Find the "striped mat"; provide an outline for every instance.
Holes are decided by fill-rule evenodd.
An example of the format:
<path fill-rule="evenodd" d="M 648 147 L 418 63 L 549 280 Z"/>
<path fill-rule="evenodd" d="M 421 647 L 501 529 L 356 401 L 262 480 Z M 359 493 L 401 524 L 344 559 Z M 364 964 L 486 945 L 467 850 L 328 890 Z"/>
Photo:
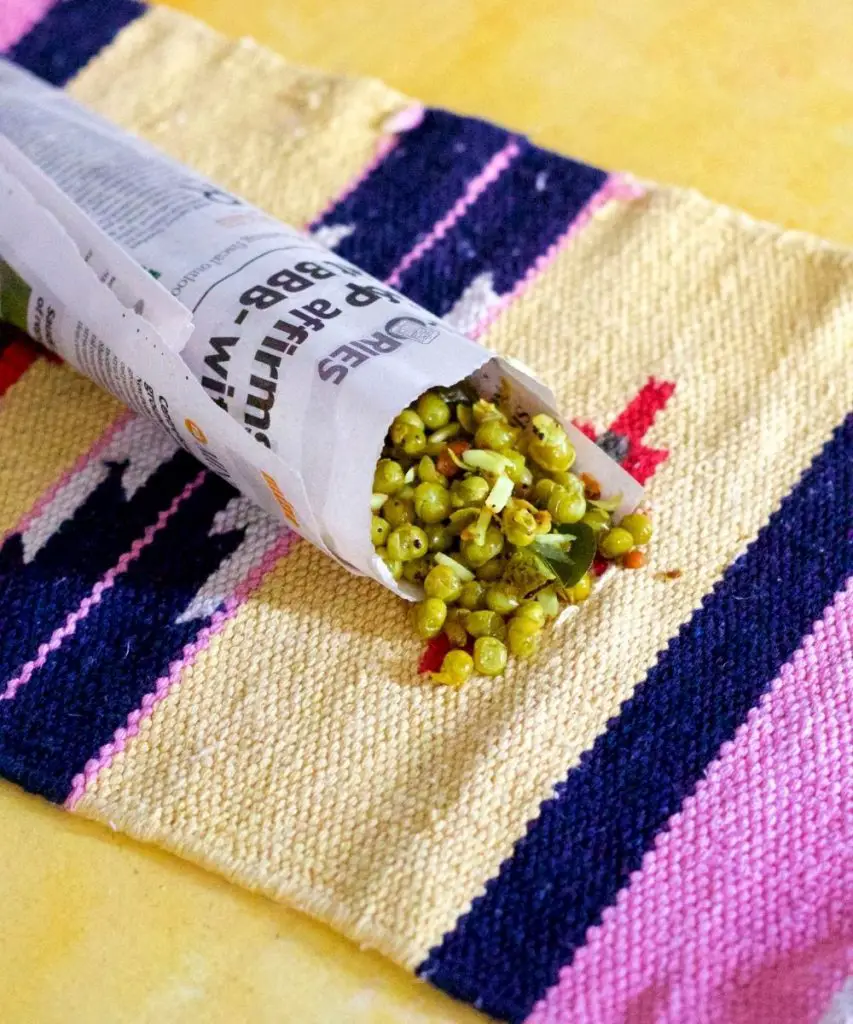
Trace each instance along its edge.
<path fill-rule="evenodd" d="M 370 582 L 348 576 L 83 379 L 7 332 L 0 351 L 0 773 L 28 790 L 162 846 L 318 917 L 498 1018 L 533 1022 L 795 1024 L 820 1020 L 853 961 L 853 359 L 853 255 L 817 239 L 758 223 L 689 192 L 641 183 L 564 158 L 489 123 L 419 106 L 375 81 L 343 79 L 295 67 L 253 43 L 229 41 L 186 17 L 130 0 L 12 0 L 0 10 L 0 51 L 244 197 L 299 226 L 485 344 L 534 366 L 583 428 L 647 485 L 659 532 L 648 571 L 618 575 L 549 639 L 535 660 L 455 692 L 424 685 L 402 604 Z"/>

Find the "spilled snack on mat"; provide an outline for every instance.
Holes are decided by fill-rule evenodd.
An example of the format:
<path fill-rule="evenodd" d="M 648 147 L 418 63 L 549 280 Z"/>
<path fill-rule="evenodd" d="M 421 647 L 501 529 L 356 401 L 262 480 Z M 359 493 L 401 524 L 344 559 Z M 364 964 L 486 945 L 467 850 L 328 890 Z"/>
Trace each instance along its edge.
<path fill-rule="evenodd" d="M 589 597 L 595 582 L 591 569 L 596 555 L 634 570 L 646 564 L 642 549 L 652 538 L 652 522 L 646 514 L 631 511 L 616 524 L 612 518 L 623 495 L 602 497 L 600 482 L 591 474 L 573 472 L 576 453 L 565 429 L 548 413 L 534 414 L 525 427 L 500 399 L 495 403 L 481 398 L 468 380 L 455 388 L 430 390 L 394 419 L 373 479 L 371 540 L 394 578 L 423 585 L 424 599 L 415 606 L 413 617 L 416 634 L 429 640 L 444 632 L 450 647 L 433 681 L 462 686 L 475 672 L 492 677 L 503 673 L 509 656 L 528 658 L 537 650 L 541 629 L 567 605 L 578 605 Z"/>
<path fill-rule="evenodd" d="M 0 57 L 0 318 L 15 324 L 141 415 L 151 418 L 207 467 L 353 573 L 368 576 L 413 602 L 417 633 L 426 638 L 443 631 L 452 645 L 437 681 L 460 684 L 473 672 L 500 674 L 508 657 L 532 654 L 544 621 L 589 596 L 595 553 L 633 568 L 641 564 L 651 525 L 635 512 L 643 490 L 618 464 L 557 412 L 555 396 L 525 367 L 478 344 L 315 240 L 203 178 Z"/>

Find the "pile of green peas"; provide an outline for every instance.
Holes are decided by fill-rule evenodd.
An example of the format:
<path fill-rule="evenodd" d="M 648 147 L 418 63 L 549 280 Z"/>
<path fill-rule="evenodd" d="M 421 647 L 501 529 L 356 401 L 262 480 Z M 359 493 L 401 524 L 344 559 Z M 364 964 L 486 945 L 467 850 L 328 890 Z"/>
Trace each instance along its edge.
<path fill-rule="evenodd" d="M 394 419 L 373 479 L 371 539 L 394 579 L 422 585 L 425 597 L 413 610 L 414 629 L 421 638 L 433 638 L 444 632 L 451 646 L 433 680 L 450 685 L 462 685 L 475 673 L 496 677 L 504 672 L 509 656 L 524 658 L 536 653 L 544 625 L 567 605 L 585 602 L 594 586 L 594 574 L 588 571 L 571 587 L 563 589 L 553 577 L 533 578 L 519 570 L 519 552 L 548 535 L 558 545 L 562 540 L 559 527 L 583 521 L 595 532 L 600 557 L 634 570 L 646 563 L 642 549 L 652 537 L 650 517 L 637 511 L 615 524 L 595 478 L 572 471 L 576 453 L 564 428 L 550 416 L 538 413 L 525 427 L 464 385 L 459 388 L 429 391 Z"/>

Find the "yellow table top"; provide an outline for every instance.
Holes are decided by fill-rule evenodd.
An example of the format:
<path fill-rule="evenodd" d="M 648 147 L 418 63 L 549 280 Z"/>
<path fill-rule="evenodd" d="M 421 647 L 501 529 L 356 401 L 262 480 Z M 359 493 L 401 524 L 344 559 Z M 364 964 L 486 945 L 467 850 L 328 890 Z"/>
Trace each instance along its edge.
<path fill-rule="evenodd" d="M 537 141 L 605 167 L 629 169 L 640 176 L 695 186 L 717 199 L 745 208 L 756 215 L 853 243 L 853 213 L 844 203 L 853 175 L 853 8 L 828 0 L 699 0 L 688 5 L 678 0 L 541 0 L 530 6 L 507 0 L 287 0 L 172 0 L 179 7 L 234 35 L 252 35 L 291 59 L 335 71 L 377 76 L 425 102 L 485 116 L 528 133 Z M 270 1021 L 435 1024 L 483 1019 L 316 923 L 159 852 L 123 839 L 0 783 L 0 947 L 0 1003 L 4 1024 L 195 1022 Z"/>

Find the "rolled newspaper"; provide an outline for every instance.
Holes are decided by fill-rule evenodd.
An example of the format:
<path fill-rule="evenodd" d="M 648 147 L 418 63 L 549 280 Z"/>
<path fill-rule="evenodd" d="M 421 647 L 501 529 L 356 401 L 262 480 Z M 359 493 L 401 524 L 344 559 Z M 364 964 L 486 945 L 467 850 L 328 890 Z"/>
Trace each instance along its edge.
<path fill-rule="evenodd" d="M 563 422 L 577 451 L 576 469 L 594 474 L 607 494 L 622 494 L 621 514 L 634 509 L 643 492 L 638 484 L 556 410 L 554 395 L 523 366 L 474 343 L 401 295 L 315 241 L 211 183 L 12 64 L 0 59 L 0 317 L 17 325 L 140 414 L 153 418 L 196 458 L 352 572 L 369 575 L 402 596 L 417 597 L 418 588 L 393 580 L 370 538 L 372 479 L 388 427 L 398 412 L 429 389 L 470 378 L 482 396 L 509 395 L 520 420 L 543 411 Z"/>

